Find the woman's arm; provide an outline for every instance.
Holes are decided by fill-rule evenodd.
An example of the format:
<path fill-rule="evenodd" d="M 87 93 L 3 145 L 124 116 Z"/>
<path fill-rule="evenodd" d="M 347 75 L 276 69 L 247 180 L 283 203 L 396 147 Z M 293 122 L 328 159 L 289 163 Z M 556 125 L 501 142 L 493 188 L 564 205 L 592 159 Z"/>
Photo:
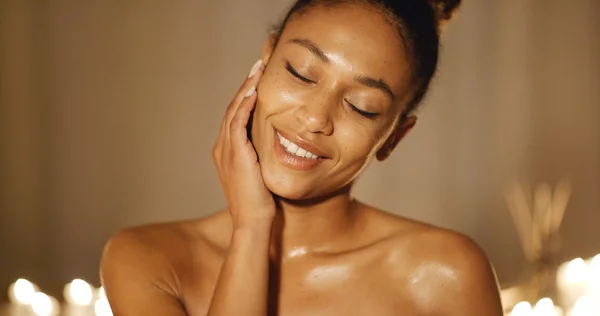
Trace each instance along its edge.
<path fill-rule="evenodd" d="M 252 227 L 240 228 L 234 231 L 228 254 L 222 268 L 212 299 L 208 315 L 212 316 L 231 315 L 258 315 L 263 316 L 267 315 L 268 293 L 269 261 L 270 224 L 263 227 Z"/>
<path fill-rule="evenodd" d="M 105 247 L 100 268 L 100 276 L 114 316 L 154 315 L 177 316 L 186 316 L 187 314 L 183 306 L 177 297 L 177 281 L 173 279 L 172 268 L 168 260 L 162 252 L 158 251 L 149 238 L 145 238 L 143 233 L 135 230 L 125 230 L 112 238 Z"/>
<path fill-rule="evenodd" d="M 392 240 L 395 244 L 390 250 L 389 265 L 392 277 L 387 282 L 390 292 L 397 298 L 396 307 L 400 311 L 409 299 L 422 315 L 459 316 L 471 315 L 494 316 L 502 316 L 503 312 L 496 277 L 492 267 L 482 250 L 469 238 L 460 234 L 446 230 L 426 228 L 417 230 L 408 236 L 400 235 L 398 239 Z"/>
<path fill-rule="evenodd" d="M 253 67 L 250 74 L 227 109 L 219 137 L 213 150 L 213 157 L 226 198 L 233 225 L 231 243 L 217 282 L 209 310 L 209 316 L 241 315 L 250 316 L 267 316 L 269 274 L 269 253 L 271 228 L 276 208 L 272 194 L 264 185 L 257 155 L 248 137 L 247 126 L 257 99 L 256 87 L 262 74 L 262 62 L 258 61 Z"/>
<path fill-rule="evenodd" d="M 463 237 L 462 240 L 456 243 L 453 248 L 457 253 L 445 262 L 445 266 L 451 274 L 445 275 L 445 280 L 449 286 L 439 294 L 445 296 L 445 298 L 437 300 L 436 309 L 440 315 L 447 316 L 477 315 L 496 316 L 502 316 L 503 312 L 496 275 L 491 264 L 481 249 L 473 242 L 469 239 Z"/>

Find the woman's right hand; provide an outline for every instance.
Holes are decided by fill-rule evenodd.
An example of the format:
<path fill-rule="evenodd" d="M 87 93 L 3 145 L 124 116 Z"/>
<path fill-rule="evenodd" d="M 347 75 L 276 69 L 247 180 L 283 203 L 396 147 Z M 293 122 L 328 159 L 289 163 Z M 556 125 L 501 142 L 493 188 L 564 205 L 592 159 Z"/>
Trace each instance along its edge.
<path fill-rule="evenodd" d="M 213 158 L 233 221 L 234 229 L 250 226 L 268 226 L 272 223 L 276 210 L 275 202 L 272 194 L 264 184 L 257 154 L 248 136 L 247 125 L 257 100 L 256 88 L 263 73 L 264 68 L 260 59 L 252 68 L 249 76 L 242 85 L 228 107 L 222 123 L 219 136 L 213 150 Z"/>

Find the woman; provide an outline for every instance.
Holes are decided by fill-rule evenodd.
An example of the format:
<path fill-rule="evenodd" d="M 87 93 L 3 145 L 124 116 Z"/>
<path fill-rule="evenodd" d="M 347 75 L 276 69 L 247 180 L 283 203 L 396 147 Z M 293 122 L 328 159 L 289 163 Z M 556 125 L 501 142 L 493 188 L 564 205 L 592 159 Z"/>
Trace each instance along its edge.
<path fill-rule="evenodd" d="M 372 159 L 384 160 L 415 123 L 414 109 L 423 97 L 436 68 L 438 53 L 440 24 L 449 19 L 460 1 L 399 0 L 395 1 L 356 0 L 352 1 L 301 0 L 296 2 L 279 28 L 266 44 L 261 57 L 227 109 L 213 154 L 228 205 L 227 209 L 204 219 L 128 229 L 113 237 L 105 249 L 101 271 L 104 286 L 115 315 L 250 315 L 503 315 L 494 274 L 482 251 L 471 241 L 459 234 L 386 213 L 354 200 L 350 193 L 353 182 Z"/>

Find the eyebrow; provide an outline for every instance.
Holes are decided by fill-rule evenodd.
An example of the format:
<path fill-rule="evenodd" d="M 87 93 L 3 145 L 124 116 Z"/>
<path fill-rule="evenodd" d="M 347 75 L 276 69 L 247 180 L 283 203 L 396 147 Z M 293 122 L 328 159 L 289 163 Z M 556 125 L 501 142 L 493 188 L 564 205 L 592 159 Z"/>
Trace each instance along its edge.
<path fill-rule="evenodd" d="M 358 76 L 354 78 L 358 82 L 368 87 L 378 89 L 382 91 L 387 95 L 389 96 L 392 101 L 395 100 L 395 96 L 392 91 L 389 85 L 386 83 L 381 79 L 375 79 L 370 77 Z"/>
<path fill-rule="evenodd" d="M 392 101 L 395 100 L 395 96 L 392 91 L 390 87 L 386 82 L 381 79 L 376 79 L 371 77 L 365 76 L 358 76 L 354 79 L 359 83 L 368 87 L 377 89 L 383 92 L 390 97 Z M 330 59 L 326 55 L 315 43 L 307 39 L 292 39 L 287 42 L 296 44 L 301 46 L 307 49 L 319 59 L 328 65 L 330 63 Z"/>
<path fill-rule="evenodd" d="M 293 39 L 288 42 L 294 43 L 300 45 L 304 47 L 310 51 L 318 58 L 325 63 L 329 64 L 330 60 L 320 48 L 313 42 L 309 40 L 305 39 Z"/>

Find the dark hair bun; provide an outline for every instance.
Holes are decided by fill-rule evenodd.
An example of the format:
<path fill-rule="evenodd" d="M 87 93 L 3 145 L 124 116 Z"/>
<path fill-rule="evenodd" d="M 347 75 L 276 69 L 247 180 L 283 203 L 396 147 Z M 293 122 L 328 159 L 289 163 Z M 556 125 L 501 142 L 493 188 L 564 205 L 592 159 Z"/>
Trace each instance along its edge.
<path fill-rule="evenodd" d="M 460 5 L 463 0 L 427 0 L 433 8 L 436 14 L 437 20 L 439 25 L 443 25 L 447 22 L 451 20 L 454 16 Z"/>

